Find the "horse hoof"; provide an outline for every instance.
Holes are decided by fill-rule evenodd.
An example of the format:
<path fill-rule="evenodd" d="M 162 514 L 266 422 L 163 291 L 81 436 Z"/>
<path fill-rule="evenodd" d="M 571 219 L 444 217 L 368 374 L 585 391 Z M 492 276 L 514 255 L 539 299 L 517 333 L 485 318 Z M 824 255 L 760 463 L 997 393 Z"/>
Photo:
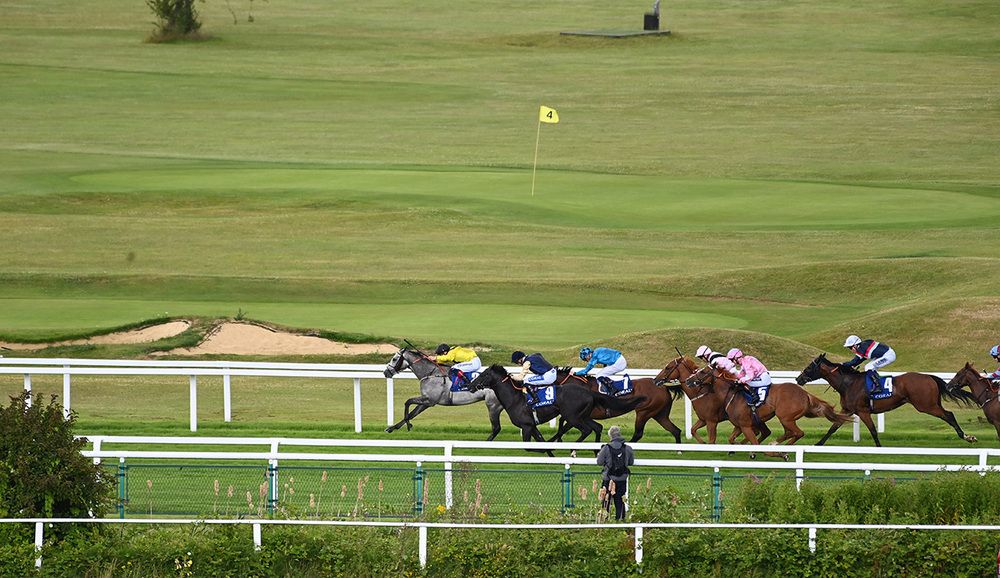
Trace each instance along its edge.
<path fill-rule="evenodd" d="M 412 424 L 407 423 L 407 431 L 411 431 L 413 426 L 412 425 Z"/>
<path fill-rule="evenodd" d="M 575 458 L 577 457 L 577 453 L 576 450 L 572 450 L 570 453 L 570 457 Z"/>
<path fill-rule="evenodd" d="M 735 454 L 735 452 L 733 451 L 729 451 L 727 455 L 730 456 L 736 455 Z"/>
<path fill-rule="evenodd" d="M 967 435 L 966 437 L 965 435 L 965 440 L 970 443 L 975 443 L 978 441 L 976 437 L 971 435 Z"/>
<path fill-rule="evenodd" d="M 388 427 L 383 430 L 387 433 L 391 433 L 394 431 L 392 427 Z"/>
<path fill-rule="evenodd" d="M 755 460 L 756 458 L 756 453 L 750 453 L 749 457 L 751 460 Z"/>
<path fill-rule="evenodd" d="M 780 455 L 781 459 L 786 462 L 788 461 L 789 457 L 787 453 L 783 453 L 781 454 Z"/>

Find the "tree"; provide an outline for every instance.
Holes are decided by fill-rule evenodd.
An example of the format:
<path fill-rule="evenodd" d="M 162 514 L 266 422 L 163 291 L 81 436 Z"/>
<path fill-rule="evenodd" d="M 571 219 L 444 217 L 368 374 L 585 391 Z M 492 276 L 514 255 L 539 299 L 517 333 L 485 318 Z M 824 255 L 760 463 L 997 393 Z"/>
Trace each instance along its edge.
<path fill-rule="evenodd" d="M 86 444 L 86 439 L 75 439 L 72 432 L 77 415 L 71 413 L 68 419 L 64 419 L 62 407 L 53 394 L 47 404 L 39 394 L 33 398 L 25 391 L 19 396 L 10 398 L 11 402 L 7 407 L 0 407 L 0 517 L 72 517 L 103 516 L 114 503 L 116 484 L 115 477 L 80 453 Z"/>

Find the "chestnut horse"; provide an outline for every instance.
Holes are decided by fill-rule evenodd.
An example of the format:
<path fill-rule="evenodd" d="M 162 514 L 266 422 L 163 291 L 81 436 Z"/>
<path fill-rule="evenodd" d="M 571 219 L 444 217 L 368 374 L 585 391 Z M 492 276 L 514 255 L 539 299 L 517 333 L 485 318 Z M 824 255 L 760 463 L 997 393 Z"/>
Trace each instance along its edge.
<path fill-rule="evenodd" d="M 817 445 L 822 445 L 830 435 L 843 424 L 851 420 L 851 416 L 837 413 L 832 405 L 792 383 L 775 383 L 770 386 L 770 390 L 764 403 L 756 409 L 757 417 L 761 423 L 776 416 L 784 429 L 784 433 L 775 443 L 780 444 L 785 441 L 789 445 L 794 444 L 805 435 L 803 430 L 797 426 L 797 420 L 806 417 L 824 417 L 832 424 L 828 432 Z M 725 406 L 729 419 L 744 435 L 750 443 L 758 443 L 752 436 L 755 423 L 753 412 L 741 393 L 742 386 L 730 377 L 707 367 L 700 370 L 687 380 L 688 384 L 694 386 L 705 384 L 730 392 Z"/>
<path fill-rule="evenodd" d="M 975 399 L 975 403 L 981 407 L 987 420 L 994 426 L 997 431 L 998 439 L 1000 439 L 1000 402 L 997 391 L 992 384 L 990 380 L 982 376 L 979 371 L 975 369 L 972 363 L 967 363 L 964 367 L 956 373 L 954 377 L 948 382 L 948 387 L 953 389 L 968 386 Z"/>
<path fill-rule="evenodd" d="M 954 428 L 959 438 L 972 443 L 977 441 L 975 437 L 964 433 L 952 412 L 944 409 L 941 403 L 942 397 L 968 406 L 975 401 L 973 395 L 960 389 L 952 389 L 940 378 L 932 375 L 910 372 L 893 377 L 893 391 L 891 397 L 873 401 L 871 407 L 865 384 L 865 374 L 827 359 L 822 353 L 802 371 L 795 381 L 801 385 L 820 378 L 826 381 L 839 393 L 842 411 L 847 414 L 856 414 L 867 427 L 877 447 L 881 445 L 871 414 L 885 413 L 910 402 L 917 411 L 940 418 Z M 838 425 L 826 434 L 819 443 L 825 442 L 837 429 Z"/>
<path fill-rule="evenodd" d="M 677 386 L 658 387 L 652 378 L 631 379 L 633 392 L 618 399 L 627 400 L 644 397 L 645 401 L 634 408 L 636 414 L 633 437 L 629 440 L 632 444 L 643 437 L 644 429 L 649 420 L 653 419 L 674 437 L 676 443 L 681 443 L 681 430 L 669 419 L 673 401 L 683 394 Z M 572 374 L 569 367 L 557 368 L 556 384 L 576 383 L 599 393 L 599 384 L 595 376 L 577 376 Z M 627 411 L 618 411 L 595 406 L 591 418 L 599 420 L 622 416 Z M 564 430 L 564 421 L 560 420 L 560 426 L 552 441 L 560 441 Z"/>
<path fill-rule="evenodd" d="M 715 444 L 717 437 L 717 428 L 719 423 L 726 420 L 725 408 L 727 390 L 716 390 L 712 385 L 702 384 L 695 386 L 689 384 L 688 379 L 700 369 L 694 360 L 683 355 L 670 361 L 657 375 L 653 380 L 656 385 L 663 386 L 669 382 L 677 381 L 680 388 L 690 400 L 698 419 L 692 426 L 691 433 L 698 443 L 707 443 L 698 433 L 702 427 L 707 427 L 708 443 Z M 762 434 L 760 441 L 769 436 L 771 432 L 763 421 L 758 426 Z M 737 427 L 729 439 L 729 443 L 733 442 L 740 432 Z"/>

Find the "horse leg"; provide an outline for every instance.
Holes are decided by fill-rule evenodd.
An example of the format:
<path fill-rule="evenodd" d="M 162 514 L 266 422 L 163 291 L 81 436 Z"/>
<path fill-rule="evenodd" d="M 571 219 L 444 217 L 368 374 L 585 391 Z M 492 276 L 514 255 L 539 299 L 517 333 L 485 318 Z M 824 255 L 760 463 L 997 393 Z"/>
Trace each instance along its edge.
<path fill-rule="evenodd" d="M 876 447 L 881 447 L 881 445 L 875 425 L 869 412 L 858 412 L 857 415 L 861 421 L 865 424 L 873 438 Z"/>
<path fill-rule="evenodd" d="M 421 406 L 428 401 L 425 397 L 421 396 L 408 399 L 405 403 L 404 408 L 404 418 L 397 423 L 385 429 L 388 434 L 401 428 L 405 423 L 408 427 L 408 429 L 412 428 L 409 422 L 409 420 L 420 412 L 410 413 L 410 405 L 416 405 Z"/>
<path fill-rule="evenodd" d="M 706 423 L 707 432 L 708 436 L 708 444 L 715 444 L 717 439 L 717 432 L 718 422 L 711 421 Z"/>
<path fill-rule="evenodd" d="M 681 443 L 681 429 L 672 422 L 669 417 L 669 412 L 665 409 L 661 412 L 652 418 L 663 427 L 667 431 L 672 434 L 675 439 L 675 443 Z M 632 441 L 638 441 L 636 438 Z"/>
<path fill-rule="evenodd" d="M 758 439 L 758 443 L 763 443 L 764 440 L 772 434 L 770 429 L 762 419 L 759 424 L 759 429 L 762 434 L 760 438 Z"/>
<path fill-rule="evenodd" d="M 841 422 L 833 422 L 831 426 L 828 431 L 815 445 L 824 445 L 827 440 L 843 425 Z M 1000 437 L 1000 434 L 997 435 Z"/>
<path fill-rule="evenodd" d="M 647 414 L 643 415 L 636 411 L 636 415 L 634 427 L 634 433 L 632 437 L 629 441 L 629 443 L 634 443 L 640 440 L 644 433 L 644 429 L 646 424 L 652 416 Z"/>
<path fill-rule="evenodd" d="M 499 402 L 492 404 L 487 400 L 487 404 L 492 430 L 491 434 L 486 441 L 492 441 L 497 437 L 501 430 L 501 424 L 500 415 L 503 410 L 503 406 Z"/>
<path fill-rule="evenodd" d="M 778 418 L 784 429 L 784 434 L 775 442 L 779 444 L 785 441 L 788 441 L 788 445 L 793 445 L 804 436 L 804 431 L 798 427 L 795 420 Z"/>
<path fill-rule="evenodd" d="M 522 442 L 528 442 L 532 440 L 543 443 L 546 441 L 535 426 L 521 426 L 522 436 Z M 545 453 L 550 457 L 555 457 L 551 450 L 533 449 L 528 449 L 529 452 L 541 452 Z"/>
<path fill-rule="evenodd" d="M 556 434 L 547 441 L 552 442 L 561 442 L 563 435 L 568 432 L 571 427 L 568 423 L 564 417 L 560 416 L 560 417 Z"/>
<path fill-rule="evenodd" d="M 697 442 L 701 444 L 705 444 L 707 442 L 698 434 L 698 430 L 706 426 L 706 422 L 699 417 L 698 420 L 692 425 L 691 432 L 692 435 Z"/>
<path fill-rule="evenodd" d="M 974 443 L 978 441 L 976 437 L 971 435 L 966 435 L 958 423 L 953 413 L 942 408 L 940 410 L 943 415 L 938 416 L 954 428 L 959 438 L 964 440 L 970 443 Z"/>

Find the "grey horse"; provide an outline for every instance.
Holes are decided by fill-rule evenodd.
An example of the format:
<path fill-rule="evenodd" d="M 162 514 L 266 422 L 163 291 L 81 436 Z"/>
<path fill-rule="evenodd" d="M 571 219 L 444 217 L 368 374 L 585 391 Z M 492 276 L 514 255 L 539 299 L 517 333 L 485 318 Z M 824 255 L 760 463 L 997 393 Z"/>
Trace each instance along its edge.
<path fill-rule="evenodd" d="M 404 418 L 399 422 L 389 427 L 385 431 L 390 433 L 400 428 L 405 424 L 408 430 L 413 429 L 410 420 L 428 408 L 436 405 L 455 406 L 466 405 L 485 400 L 488 410 L 493 433 L 486 439 L 491 442 L 501 431 L 500 416 L 503 407 L 493 391 L 487 388 L 475 392 L 461 391 L 452 393 L 446 371 L 421 352 L 404 347 L 399 350 L 387 364 L 384 375 L 390 378 L 408 367 L 420 381 L 420 396 L 411 398 L 406 401 L 404 409 Z M 416 406 L 411 412 L 410 407 Z"/>

